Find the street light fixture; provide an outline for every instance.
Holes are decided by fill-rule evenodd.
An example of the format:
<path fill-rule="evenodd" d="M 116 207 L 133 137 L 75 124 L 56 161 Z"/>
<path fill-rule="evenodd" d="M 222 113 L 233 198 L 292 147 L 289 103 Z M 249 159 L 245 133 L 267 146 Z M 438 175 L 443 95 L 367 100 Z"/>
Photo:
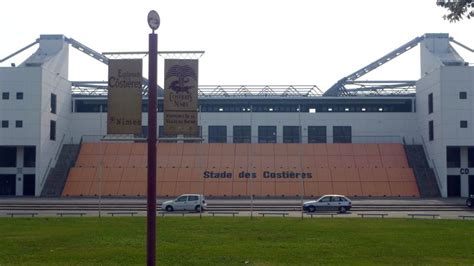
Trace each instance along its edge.
<path fill-rule="evenodd" d="M 148 14 L 147 18 L 149 27 L 153 30 L 153 32 L 159 28 L 160 24 L 160 19 L 159 15 L 155 10 L 151 10 Z"/>

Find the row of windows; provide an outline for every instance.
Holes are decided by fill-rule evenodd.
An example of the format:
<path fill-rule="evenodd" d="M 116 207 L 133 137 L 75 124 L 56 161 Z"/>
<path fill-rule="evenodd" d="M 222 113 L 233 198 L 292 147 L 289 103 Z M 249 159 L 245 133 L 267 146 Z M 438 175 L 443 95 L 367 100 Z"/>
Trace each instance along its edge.
<path fill-rule="evenodd" d="M 434 113 L 433 112 L 433 93 L 430 93 L 428 96 L 428 114 Z M 459 99 L 467 99 L 467 92 L 463 91 L 464 92 L 459 92 Z"/>
<path fill-rule="evenodd" d="M 51 120 L 50 123 L 50 140 L 55 140 L 56 138 L 56 121 Z M 9 121 L 7 120 L 2 120 L 1 123 L 1 127 L 4 128 L 9 128 Z M 15 123 L 15 127 L 18 128 L 22 128 L 23 126 L 23 121 L 21 120 L 16 120 Z"/>
<path fill-rule="evenodd" d="M 17 166 L 17 147 L 13 146 L 0 146 L 0 167 L 31 167 L 35 167 L 36 155 L 36 150 L 35 146 L 26 146 L 24 147 L 23 156 L 23 166 L 19 165 Z"/>
<path fill-rule="evenodd" d="M 200 105 L 200 111 L 203 112 L 301 112 L 305 113 L 334 112 L 409 112 L 409 109 L 399 108 L 397 106 L 385 105 L 318 105 L 294 106 L 262 105 L 245 106 L 239 105 L 220 105 Z"/>
<path fill-rule="evenodd" d="M 434 140 L 434 127 L 433 120 L 430 120 L 429 123 L 429 139 L 430 141 Z M 461 120 L 460 123 L 460 128 L 468 128 L 468 121 L 464 120 Z"/>
<path fill-rule="evenodd" d="M 56 114 L 57 96 L 55 94 L 51 94 L 50 109 L 51 113 Z M 3 92 L 2 95 L 2 100 L 9 100 L 10 98 L 10 93 L 8 92 Z M 16 99 L 19 100 L 23 100 L 24 98 L 24 96 L 23 92 L 17 92 L 16 95 Z"/>
<path fill-rule="evenodd" d="M 55 140 L 56 138 L 56 121 L 51 120 L 50 123 L 50 140 Z M 7 120 L 2 120 L 1 123 L 1 127 L 4 128 L 9 128 L 9 121 Z M 21 120 L 16 120 L 15 123 L 15 127 L 18 128 L 23 128 L 23 121 Z"/>
<path fill-rule="evenodd" d="M 411 100 L 408 100 L 401 103 L 379 104 L 381 103 L 336 103 L 332 104 L 328 103 L 296 104 L 279 103 L 257 104 L 250 104 L 247 102 L 243 102 L 242 104 L 215 102 L 217 103 L 200 103 L 199 108 L 200 112 L 300 112 L 307 113 L 330 112 L 412 112 Z M 107 112 L 107 100 L 79 100 L 74 100 L 74 112 Z M 148 112 L 148 105 L 145 99 L 142 104 L 142 112 Z M 157 105 L 158 112 L 163 112 L 163 104 L 160 100 Z"/>
<path fill-rule="evenodd" d="M 50 108 L 50 112 L 54 114 L 56 114 L 57 98 L 58 97 L 54 94 L 51 94 Z M 2 100 L 9 100 L 10 98 L 10 93 L 8 92 L 3 92 L 2 95 Z M 24 95 L 23 92 L 17 92 L 16 95 L 16 99 L 18 100 L 22 100 L 24 99 Z"/>
<path fill-rule="evenodd" d="M 10 93 L 8 92 L 3 92 L 2 95 L 2 100 L 9 100 L 10 98 Z M 17 92 L 16 95 L 16 99 L 19 100 L 23 100 L 24 95 L 23 92 Z"/>
<path fill-rule="evenodd" d="M 460 168 L 461 166 L 461 151 L 460 147 L 447 147 L 446 153 L 447 163 L 447 167 L 450 168 Z M 468 147 L 468 167 L 474 167 L 474 147 Z"/>
<path fill-rule="evenodd" d="M 327 126 L 308 126 L 308 134 L 307 138 L 308 143 L 327 143 Z M 228 138 L 227 130 L 227 126 L 208 126 L 208 143 L 226 143 Z M 277 126 L 258 126 L 258 143 L 277 143 Z M 333 126 L 333 143 L 352 143 L 352 133 L 351 126 Z M 251 130 L 251 126 L 233 126 L 233 132 L 232 139 L 233 143 L 251 143 L 252 137 Z M 302 141 L 301 126 L 283 126 L 283 143 L 301 143 Z M 159 126 L 159 138 L 170 137 L 176 137 L 174 136 L 166 136 L 164 133 L 164 126 Z M 202 137 L 202 130 L 199 126 L 199 133 Z M 144 135 L 147 136 L 147 127 L 144 131 Z"/>
<path fill-rule="evenodd" d="M 7 120 L 2 120 L 1 123 L 1 127 L 4 128 L 9 128 L 9 121 Z M 21 120 L 16 120 L 15 123 L 15 127 L 18 128 L 22 128 L 23 126 L 23 121 Z"/>

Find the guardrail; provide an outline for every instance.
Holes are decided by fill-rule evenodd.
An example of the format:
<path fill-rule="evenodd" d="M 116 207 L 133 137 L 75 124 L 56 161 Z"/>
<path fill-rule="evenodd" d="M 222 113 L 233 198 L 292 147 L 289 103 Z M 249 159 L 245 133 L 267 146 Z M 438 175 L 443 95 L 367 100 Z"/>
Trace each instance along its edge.
<path fill-rule="evenodd" d="M 57 161 L 59 154 L 62 148 L 62 145 L 64 141 L 66 134 L 64 133 L 60 142 L 58 148 L 54 157 L 50 158 L 49 162 L 44 174 L 41 182 L 41 190 L 43 189 L 44 185 L 45 182 L 49 174 L 49 172 L 51 168 L 51 164 L 54 158 L 55 161 Z"/>
<path fill-rule="evenodd" d="M 383 218 L 389 214 L 385 213 L 358 213 L 360 214 L 356 214 L 358 215 L 362 218 L 369 217 L 379 217 Z"/>
<path fill-rule="evenodd" d="M 430 161 L 432 165 L 431 165 L 434 170 L 435 175 L 438 186 L 440 190 L 440 193 L 443 189 L 442 184 L 440 180 L 439 181 L 439 176 L 435 162 L 430 156 L 427 150 L 425 141 L 423 136 L 421 136 L 423 150 L 427 158 L 428 164 L 430 164 Z"/>
<path fill-rule="evenodd" d="M 353 135 L 349 136 L 336 136 L 332 135 L 310 136 L 306 134 L 299 134 L 301 135 L 285 136 L 281 135 L 263 136 L 254 135 L 240 136 L 229 135 L 223 136 L 218 136 L 213 140 L 222 143 L 298 143 L 302 144 L 311 143 L 341 143 L 364 144 L 377 144 L 386 143 L 403 144 L 402 136 L 398 135 L 374 136 L 368 136 L 364 135 L 356 136 Z M 184 142 L 189 141 L 196 142 L 209 143 L 209 135 L 207 134 L 202 135 L 198 137 L 168 136 L 159 136 L 158 138 L 159 142 Z M 80 138 L 82 142 L 99 142 L 104 140 L 105 135 L 84 135 Z M 146 141 L 146 137 L 137 137 L 135 138 L 119 138 L 115 141 Z M 306 126 L 300 126 L 300 129 Z M 115 139 L 107 139 L 112 141 Z"/>
<path fill-rule="evenodd" d="M 289 215 L 289 213 L 287 212 L 259 212 L 258 214 L 262 216 L 263 217 L 265 217 L 265 215 L 276 216 L 280 216 L 285 217 Z"/>
<path fill-rule="evenodd" d="M 214 217 L 216 215 L 232 215 L 234 217 L 240 213 L 238 212 L 222 211 L 211 211 L 213 212 L 208 212 L 208 214 L 210 214 Z"/>
<path fill-rule="evenodd" d="M 432 217 L 432 219 L 439 218 L 440 215 L 438 214 L 407 214 L 409 217 L 410 215 L 413 220 L 416 217 Z"/>
<path fill-rule="evenodd" d="M 313 218 L 313 216 L 331 216 L 329 217 L 334 218 L 334 216 L 338 216 L 340 214 L 334 213 L 320 213 L 312 212 L 310 213 L 306 213 L 306 215 L 311 216 L 309 217 Z"/>

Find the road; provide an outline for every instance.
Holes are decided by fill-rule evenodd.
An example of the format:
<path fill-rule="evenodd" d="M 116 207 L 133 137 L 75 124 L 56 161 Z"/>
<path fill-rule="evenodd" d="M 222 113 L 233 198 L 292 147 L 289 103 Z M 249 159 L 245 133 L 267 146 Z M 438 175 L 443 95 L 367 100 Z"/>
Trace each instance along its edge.
<path fill-rule="evenodd" d="M 87 216 L 100 216 L 109 216 L 111 212 L 120 213 L 128 212 L 138 216 L 146 216 L 146 198 L 140 198 L 91 198 L 30 198 L 26 197 L 18 198 L 0 198 L 0 217 L 10 217 L 9 213 L 39 213 L 35 216 L 56 217 L 58 213 L 83 213 Z M 352 199 L 353 207 L 349 213 L 336 215 L 337 218 L 361 217 L 359 214 L 372 213 L 370 214 L 384 213 L 390 218 L 408 218 L 408 214 L 436 214 L 442 219 L 459 219 L 460 215 L 474 216 L 474 209 L 467 208 L 464 204 L 465 200 L 460 198 L 452 199 L 445 199 L 441 198 L 431 199 L 403 198 L 359 198 Z M 268 212 L 288 213 L 288 217 L 301 217 L 301 199 L 256 199 L 252 201 L 248 199 L 207 199 L 208 205 L 207 212 L 200 215 L 209 216 L 211 212 L 238 212 L 237 216 L 260 216 L 259 213 Z M 175 212 L 167 215 L 180 216 L 199 216 L 199 213 L 179 213 Z M 158 206 L 167 199 L 157 199 Z M 303 218 L 311 218 L 308 214 L 303 214 Z M 324 214 L 314 217 L 331 217 Z"/>

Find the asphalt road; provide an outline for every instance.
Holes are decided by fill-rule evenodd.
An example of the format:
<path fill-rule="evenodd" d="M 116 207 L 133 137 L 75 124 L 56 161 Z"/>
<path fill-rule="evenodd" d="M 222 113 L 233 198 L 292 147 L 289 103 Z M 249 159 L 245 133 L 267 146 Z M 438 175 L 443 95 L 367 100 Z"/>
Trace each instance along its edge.
<path fill-rule="evenodd" d="M 66 216 L 76 216 L 69 213 L 77 214 L 82 213 L 86 216 L 104 216 L 111 216 L 113 212 L 115 216 L 146 216 L 146 198 L 140 198 L 85 198 L 30 198 L 26 197 L 14 198 L 0 198 L 0 218 L 10 217 L 12 212 L 17 217 L 31 217 L 31 215 L 20 215 L 20 213 L 37 213 L 36 217 L 57 217 L 59 213 L 67 213 Z M 319 212 L 312 218 L 330 218 L 332 213 L 333 218 L 360 218 L 362 214 L 371 214 L 371 217 L 378 217 L 377 214 L 386 214 L 385 218 L 411 218 L 408 214 L 434 214 L 436 219 L 461 219 L 459 215 L 472 216 L 466 218 L 474 220 L 474 209 L 465 208 L 465 199 L 458 198 L 454 199 L 437 198 L 433 199 L 401 198 L 358 198 L 352 200 L 353 209 L 345 214 L 337 214 L 337 212 Z M 233 214 L 222 212 L 234 212 L 235 216 L 260 217 L 266 212 L 265 218 L 270 216 L 283 217 L 283 213 L 287 213 L 286 217 L 303 218 L 308 219 L 313 217 L 300 211 L 302 199 L 257 199 L 253 200 L 247 199 L 207 199 L 208 205 L 208 211 L 201 214 L 197 213 L 179 212 L 165 213 L 165 216 L 212 216 L 212 212 L 216 212 L 215 216 L 232 216 Z M 157 207 L 162 202 L 168 199 L 157 199 Z M 420 216 L 416 218 L 432 219 L 432 216 Z M 266 214 L 270 212 L 277 213 L 272 215 Z M 161 217 L 160 208 L 158 208 L 159 214 Z"/>

